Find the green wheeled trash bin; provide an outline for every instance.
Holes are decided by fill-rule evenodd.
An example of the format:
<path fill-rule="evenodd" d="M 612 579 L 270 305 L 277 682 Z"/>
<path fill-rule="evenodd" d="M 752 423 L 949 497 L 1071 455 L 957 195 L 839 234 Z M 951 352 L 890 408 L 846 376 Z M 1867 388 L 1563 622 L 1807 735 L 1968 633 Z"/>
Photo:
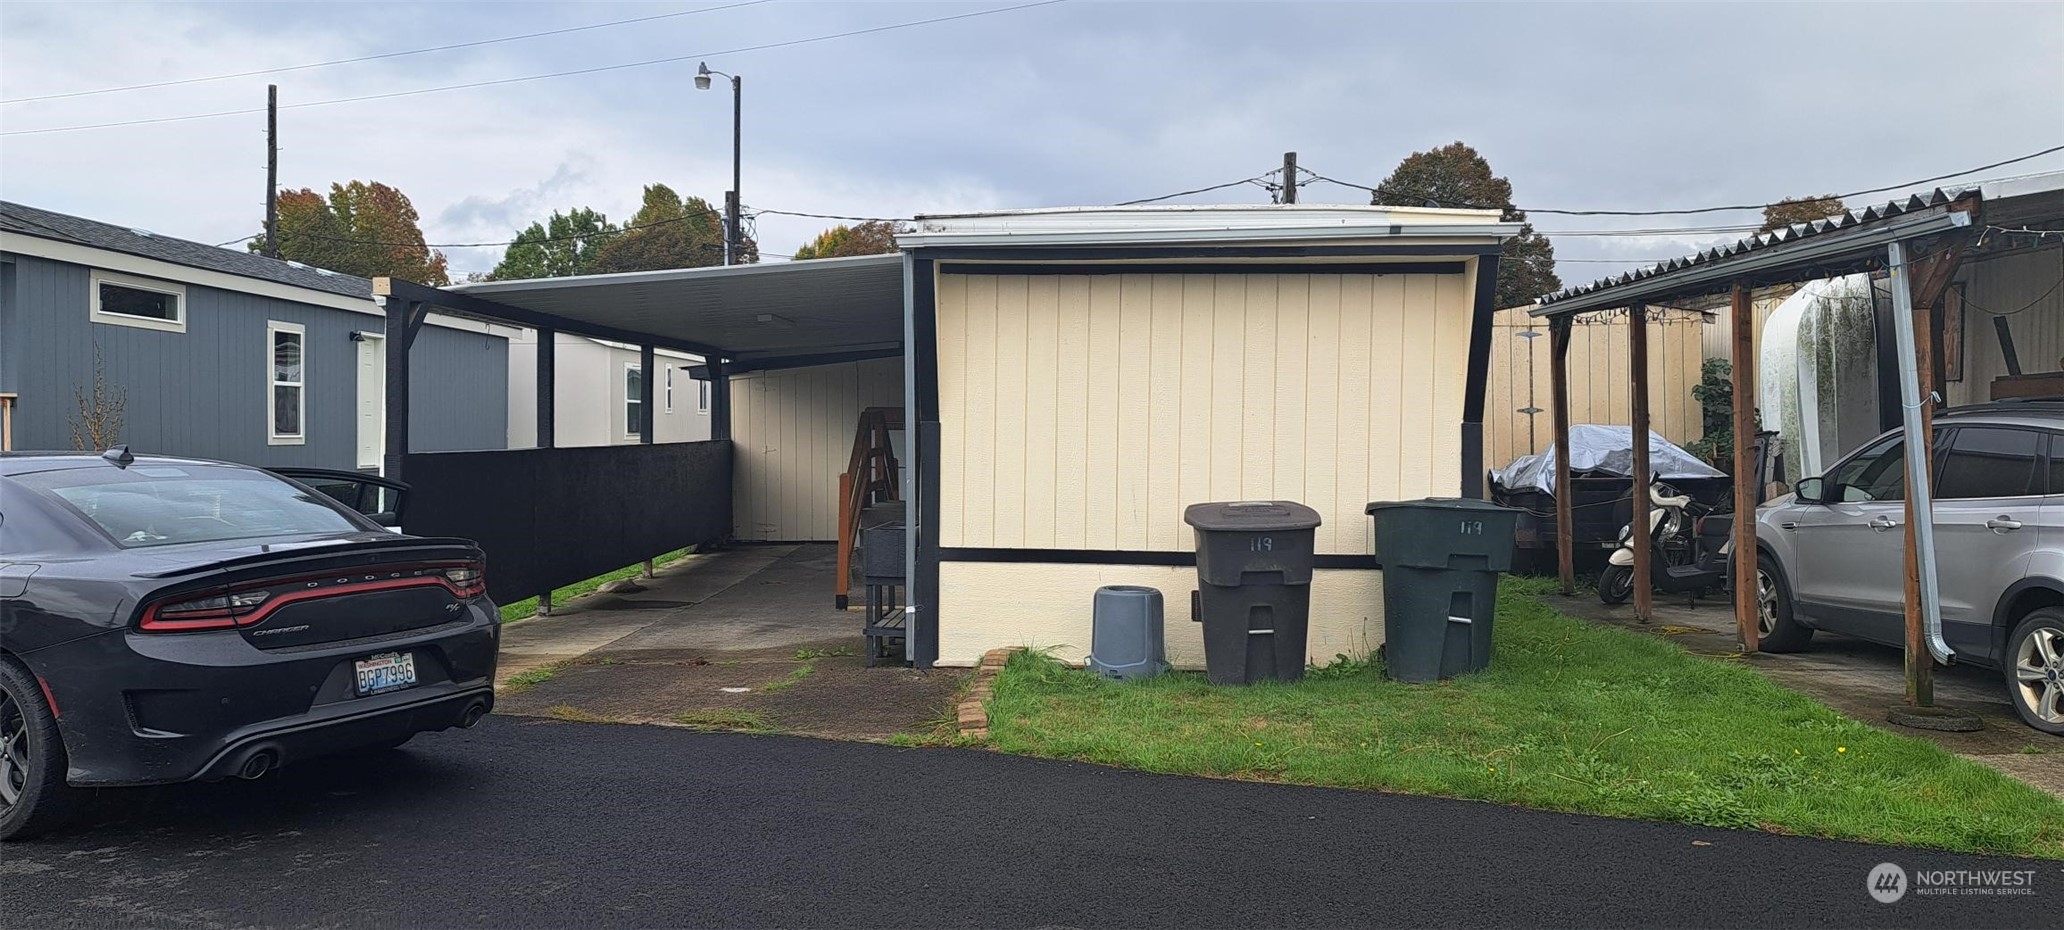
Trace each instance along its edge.
<path fill-rule="evenodd" d="M 1316 509 L 1290 501 L 1203 502 L 1186 507 L 1184 521 L 1194 528 L 1199 579 L 1196 619 L 1202 622 L 1208 679 L 1214 684 L 1247 684 L 1264 680 L 1296 681 L 1302 678 L 1306 667 L 1310 592 L 1316 529 L 1322 521 Z"/>
<path fill-rule="evenodd" d="M 1490 663 L 1499 575 L 1512 567 L 1518 511 L 1479 500 L 1432 498 L 1425 500 L 1369 503 L 1365 511 L 1373 517 L 1376 554 L 1382 565 L 1385 639 L 1384 657 L 1387 677 L 1404 682 L 1430 682 L 1482 670 Z"/>

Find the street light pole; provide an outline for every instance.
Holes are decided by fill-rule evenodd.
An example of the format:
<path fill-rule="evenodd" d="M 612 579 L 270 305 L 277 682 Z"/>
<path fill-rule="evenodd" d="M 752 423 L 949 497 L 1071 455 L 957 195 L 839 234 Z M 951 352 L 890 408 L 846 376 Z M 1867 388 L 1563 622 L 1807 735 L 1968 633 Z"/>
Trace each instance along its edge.
<path fill-rule="evenodd" d="M 738 264 L 742 245 L 741 222 L 741 193 L 742 80 L 739 76 L 709 69 L 705 63 L 701 63 L 694 79 L 698 90 L 710 89 L 712 75 L 727 77 L 732 84 L 734 93 L 733 122 L 733 185 L 725 200 L 725 224 L 724 265 Z"/>

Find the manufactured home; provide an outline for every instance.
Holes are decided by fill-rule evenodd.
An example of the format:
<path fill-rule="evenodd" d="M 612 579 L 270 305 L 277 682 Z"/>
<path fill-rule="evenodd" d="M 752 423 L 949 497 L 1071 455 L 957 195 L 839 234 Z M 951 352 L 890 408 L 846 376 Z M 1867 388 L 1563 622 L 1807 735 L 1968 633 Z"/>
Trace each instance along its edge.
<path fill-rule="evenodd" d="M 546 330 L 698 355 L 712 387 L 710 442 L 562 451 L 545 441 L 507 475 L 645 475 L 666 488 L 667 514 L 614 510 L 605 527 L 539 515 L 529 527 L 552 526 L 558 552 L 608 550 L 618 566 L 653 553 L 632 550 L 715 539 L 853 542 L 854 530 L 885 510 L 904 521 L 908 659 L 918 665 L 971 665 L 989 648 L 1026 644 L 1077 659 L 1088 650 L 1091 595 L 1100 584 L 1147 584 L 1164 591 L 1171 659 L 1201 665 L 1201 638 L 1186 609 L 1195 580 L 1193 538 L 1181 515 L 1193 502 L 1296 499 L 1321 512 L 1310 649 L 1314 661 L 1367 653 L 1381 642 L 1381 580 L 1364 506 L 1371 501 L 1482 494 L 1484 409 L 1498 249 L 1518 229 L 1491 211 L 1361 206 L 1097 207 L 920 217 L 899 240 L 900 254 L 761 265 L 461 285 L 444 291 L 381 279 L 393 326 L 419 305 Z M 622 488 L 572 478 L 554 484 L 551 507 L 608 506 Z M 402 476 L 479 475 L 496 464 L 411 455 Z M 537 567 L 535 578 L 499 578 L 513 596 L 559 582 L 542 551 L 510 563 Z M 541 435 L 558 414 L 539 396 Z M 827 610 L 839 582 L 824 578 Z"/>
<path fill-rule="evenodd" d="M 368 279 L 14 203 L 0 203 L 0 404 L 6 420 L 0 446 L 26 450 L 62 450 L 123 442 L 141 451 L 277 467 L 378 470 L 384 454 L 385 391 L 384 312 L 374 301 Z M 410 406 L 422 450 L 505 449 L 510 327 L 434 313 L 428 316 L 410 355 L 417 389 Z"/>

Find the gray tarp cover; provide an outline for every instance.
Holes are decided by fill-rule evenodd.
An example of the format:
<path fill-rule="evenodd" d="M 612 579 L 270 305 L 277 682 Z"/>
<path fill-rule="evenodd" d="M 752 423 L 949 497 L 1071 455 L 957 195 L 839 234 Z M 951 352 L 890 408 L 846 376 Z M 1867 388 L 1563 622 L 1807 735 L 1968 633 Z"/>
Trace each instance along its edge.
<path fill-rule="evenodd" d="M 1571 466 L 1573 473 L 1602 473 L 1619 476 L 1631 476 L 1633 444 L 1631 427 L 1622 425 L 1585 425 L 1570 426 Z M 1651 431 L 1649 435 L 1651 468 L 1657 479 L 1722 478 L 1725 474 Z M 1516 459 L 1505 469 L 1493 472 L 1492 480 L 1509 489 L 1531 488 L 1554 494 L 1556 447 L 1551 444 L 1546 451 Z"/>

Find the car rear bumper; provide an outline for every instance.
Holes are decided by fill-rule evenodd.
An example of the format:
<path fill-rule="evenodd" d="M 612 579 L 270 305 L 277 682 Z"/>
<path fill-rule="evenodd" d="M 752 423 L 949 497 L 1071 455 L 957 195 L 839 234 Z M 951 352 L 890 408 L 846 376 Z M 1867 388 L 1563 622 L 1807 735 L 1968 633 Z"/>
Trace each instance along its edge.
<path fill-rule="evenodd" d="M 453 623 L 364 640 L 276 650 L 258 650 L 235 631 L 171 634 L 112 631 L 23 656 L 49 686 L 68 754 L 68 782 L 84 786 L 142 785 L 255 774 L 245 767 L 257 757 L 266 769 L 319 755 L 393 742 L 418 732 L 468 725 L 491 709 L 500 619 L 484 598 Z M 397 651 L 413 655 L 419 683 L 413 687 L 361 697 L 353 690 L 355 661 Z"/>

